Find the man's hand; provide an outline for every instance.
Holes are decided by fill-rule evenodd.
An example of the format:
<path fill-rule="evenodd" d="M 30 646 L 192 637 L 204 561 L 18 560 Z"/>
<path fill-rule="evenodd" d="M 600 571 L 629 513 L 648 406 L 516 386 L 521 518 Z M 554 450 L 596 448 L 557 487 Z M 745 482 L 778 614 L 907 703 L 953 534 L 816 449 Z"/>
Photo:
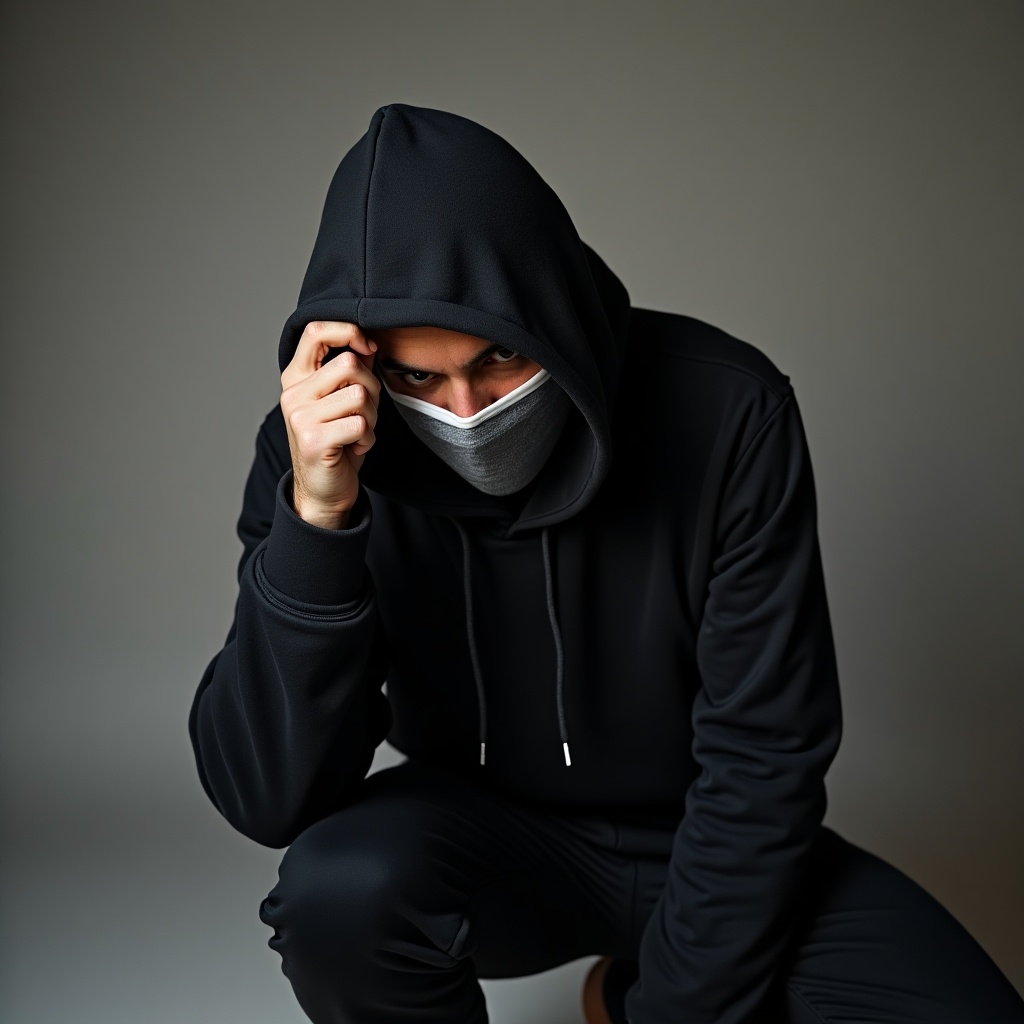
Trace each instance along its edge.
<path fill-rule="evenodd" d="M 282 392 L 280 402 L 286 426 L 293 467 L 293 506 L 298 515 L 311 524 L 325 528 L 342 528 L 347 524 L 349 512 L 358 495 L 358 472 L 365 456 L 373 444 L 380 384 L 371 371 L 377 345 L 365 337 L 358 325 L 349 322 L 315 321 L 306 325 L 293 357 L 281 376 Z M 331 349 L 347 346 L 351 349 L 324 362 Z"/>

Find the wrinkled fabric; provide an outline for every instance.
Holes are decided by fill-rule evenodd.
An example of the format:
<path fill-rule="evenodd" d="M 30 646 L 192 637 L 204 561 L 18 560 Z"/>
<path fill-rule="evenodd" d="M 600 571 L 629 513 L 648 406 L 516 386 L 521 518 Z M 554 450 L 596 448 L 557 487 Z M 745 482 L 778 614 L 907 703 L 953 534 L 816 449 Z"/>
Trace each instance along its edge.
<path fill-rule="evenodd" d="M 260 906 L 260 917 L 273 931 L 270 941 L 302 1007 L 314 1024 L 387 1024 L 407 1020 L 427 1024 L 485 1024 L 487 1007 L 478 979 L 520 977 L 598 954 L 615 958 L 604 978 L 603 995 L 612 1024 L 646 1024 L 647 1016 L 626 1017 L 626 998 L 638 975 L 638 946 L 669 871 L 673 831 L 609 816 L 595 809 L 570 813 L 495 793 L 478 781 L 412 760 L 371 774 L 352 803 L 302 832 L 283 859 L 278 882 Z M 846 1022 L 886 1024 L 1024 1024 L 1024 1004 L 991 959 L 939 903 L 899 870 L 822 826 L 811 848 L 805 879 L 794 905 L 795 927 L 755 1024 L 815 1024 Z"/>

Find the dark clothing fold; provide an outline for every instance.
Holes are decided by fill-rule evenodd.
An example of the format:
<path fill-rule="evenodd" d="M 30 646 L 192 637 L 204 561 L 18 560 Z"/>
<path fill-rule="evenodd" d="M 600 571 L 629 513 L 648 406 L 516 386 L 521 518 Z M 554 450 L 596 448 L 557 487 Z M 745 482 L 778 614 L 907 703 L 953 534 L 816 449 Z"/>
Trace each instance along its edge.
<path fill-rule="evenodd" d="M 654 919 L 673 856 L 673 831 L 637 818 L 617 818 L 590 809 L 575 813 L 554 812 L 543 802 L 500 796 L 469 778 L 428 764 L 409 761 L 370 775 L 353 802 L 305 831 L 285 855 L 278 882 L 259 910 L 301 1006 L 315 1024 L 487 1024 L 487 1008 L 479 980 L 529 975 L 595 954 L 616 958 L 605 978 L 605 999 L 613 1024 L 675 1024 L 714 1019 L 696 1012 L 685 1018 L 629 996 L 639 976 L 642 937 L 653 927 L 681 928 L 677 921 Z M 940 904 L 898 869 L 822 826 L 812 837 L 804 878 L 792 908 L 794 928 L 781 952 L 775 979 L 749 1020 L 757 1024 L 817 1024 L 852 1021 L 885 1024 L 1024 1024 L 1024 1005 L 990 958 Z"/>

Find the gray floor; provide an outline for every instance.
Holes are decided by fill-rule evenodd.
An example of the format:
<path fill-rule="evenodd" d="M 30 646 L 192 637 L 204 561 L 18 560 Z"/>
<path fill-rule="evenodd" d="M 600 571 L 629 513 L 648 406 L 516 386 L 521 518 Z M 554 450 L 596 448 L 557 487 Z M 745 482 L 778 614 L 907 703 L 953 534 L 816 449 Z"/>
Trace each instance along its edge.
<path fill-rule="evenodd" d="M 258 903 L 274 883 L 281 852 L 262 848 L 234 832 L 198 799 L 180 806 L 64 806 L 43 820 L 13 811 L 5 815 L 2 904 L 0 908 L 0 1019 L 6 1024 L 173 1024 L 196 1021 L 229 1024 L 308 1024 L 279 968 L 280 958 L 265 945 L 270 932 L 257 918 Z M 580 1024 L 579 991 L 590 957 L 529 978 L 483 982 L 493 1024 Z M 373 770 L 394 760 L 383 748 Z"/>

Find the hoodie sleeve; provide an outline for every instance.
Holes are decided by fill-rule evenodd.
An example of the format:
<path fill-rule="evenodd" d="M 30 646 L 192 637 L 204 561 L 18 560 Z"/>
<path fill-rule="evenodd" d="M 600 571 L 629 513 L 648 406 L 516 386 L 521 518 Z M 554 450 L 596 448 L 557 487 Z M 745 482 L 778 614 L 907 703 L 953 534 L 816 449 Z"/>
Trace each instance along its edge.
<path fill-rule="evenodd" d="M 234 619 L 224 645 L 203 674 L 191 708 L 189 732 L 202 785 L 215 806 L 238 831 L 271 848 L 286 846 L 306 827 L 346 801 L 349 792 L 366 776 L 375 750 L 390 729 L 391 709 L 381 687 L 387 672 L 386 646 L 376 612 L 372 578 L 364 563 L 373 510 L 362 487 L 347 529 L 325 530 L 304 522 L 291 507 L 292 472 L 280 410 L 269 413 L 258 433 L 255 458 L 247 482 L 237 533 L 243 544 Z"/>
<path fill-rule="evenodd" d="M 638 981 L 627 991 L 625 1011 L 633 1024 L 742 1024 L 755 1021 L 787 940 L 804 868 L 826 808 L 824 775 L 837 750 L 842 726 L 838 677 L 816 526 L 816 499 L 809 453 L 796 400 L 789 386 L 737 458 L 722 490 L 714 560 L 696 647 L 701 686 L 693 706 L 694 754 L 701 771 L 686 795 L 685 815 L 675 835 L 667 880 L 640 942 Z"/>

